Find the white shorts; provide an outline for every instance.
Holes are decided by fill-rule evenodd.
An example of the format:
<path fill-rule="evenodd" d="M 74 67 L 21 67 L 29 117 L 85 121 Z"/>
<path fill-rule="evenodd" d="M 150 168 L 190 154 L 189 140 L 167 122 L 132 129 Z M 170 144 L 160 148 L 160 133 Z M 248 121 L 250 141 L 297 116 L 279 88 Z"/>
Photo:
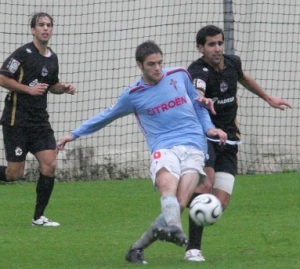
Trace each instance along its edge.
<path fill-rule="evenodd" d="M 201 178 L 201 179 L 207 176 L 203 170 L 205 160 L 205 156 L 203 152 L 195 147 L 191 146 L 179 145 L 181 146 L 175 146 L 170 149 L 162 149 L 155 152 L 151 155 L 151 160 L 150 175 L 154 185 L 157 172 L 162 168 L 165 168 L 171 173 L 179 180 L 182 175 L 189 173 L 199 173 Z"/>

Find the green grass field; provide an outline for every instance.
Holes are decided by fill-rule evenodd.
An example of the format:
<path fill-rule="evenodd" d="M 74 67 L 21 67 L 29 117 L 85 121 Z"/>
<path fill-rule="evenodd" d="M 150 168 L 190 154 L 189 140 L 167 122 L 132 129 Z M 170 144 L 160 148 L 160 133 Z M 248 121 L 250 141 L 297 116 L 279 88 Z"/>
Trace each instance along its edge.
<path fill-rule="evenodd" d="M 90 181 L 70 183 L 57 183 L 46 213 L 48 217 L 61 222 L 61 226 L 56 228 L 32 227 L 31 220 L 35 198 L 35 183 L 0 185 L 0 267 L 4 269 L 13 269 L 40 268 L 44 269 L 93 268 L 171 268 L 182 269 L 186 268 L 259 269 L 285 269 L 300 268 L 300 173 L 289 173 L 285 174 L 246 176 L 237 176 L 233 197 L 227 210 L 216 224 L 205 229 L 202 250 L 206 260 L 203 264 L 183 261 L 184 249 L 170 243 L 156 242 L 144 252 L 149 265 L 135 265 L 125 262 L 124 255 L 129 247 L 149 226 L 156 216 L 160 213 L 159 194 L 153 190 L 151 180 L 97 181 Z M 183 216 L 185 231 L 187 231 L 187 211 Z"/>

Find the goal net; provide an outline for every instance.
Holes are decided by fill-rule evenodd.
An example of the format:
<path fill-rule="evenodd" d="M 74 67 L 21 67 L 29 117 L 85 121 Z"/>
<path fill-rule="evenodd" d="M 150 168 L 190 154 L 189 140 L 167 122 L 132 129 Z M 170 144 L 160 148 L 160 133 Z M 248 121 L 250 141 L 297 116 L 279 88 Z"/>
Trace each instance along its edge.
<path fill-rule="evenodd" d="M 230 33 L 232 43 L 235 54 L 241 57 L 244 71 L 253 77 L 269 94 L 283 98 L 292 103 L 294 109 L 282 111 L 272 108 L 265 102 L 239 85 L 238 95 L 239 103 L 238 119 L 243 143 L 239 148 L 239 173 L 268 173 L 300 170 L 299 144 L 300 130 L 300 117 L 299 102 L 300 84 L 299 76 L 300 72 L 299 27 L 300 2 L 296 0 L 240 1 L 192 0 L 99 0 L 1 0 L 0 5 L 0 56 L 2 62 L 18 47 L 32 40 L 29 22 L 34 13 L 42 11 L 47 12 L 54 17 L 54 33 L 49 46 L 57 53 L 60 64 L 60 81 L 74 83 L 77 88 L 77 95 L 50 95 L 48 108 L 51 123 L 57 139 L 75 128 L 82 122 L 114 103 L 122 90 L 140 77 L 140 72 L 136 66 L 134 55 L 136 46 L 142 42 L 151 39 L 160 45 L 164 53 L 164 66 L 187 66 L 194 60 L 201 57 L 196 49 L 195 37 L 198 30 L 208 24 L 215 24 L 224 29 L 228 18 L 228 4 L 232 9 L 232 17 Z M 144 178 L 149 178 L 149 154 L 144 139 L 137 126 L 134 116 L 127 116 L 117 120 L 98 132 L 67 144 L 66 149 L 58 154 L 57 179 L 62 180 L 82 180 Z M 33 156 L 29 154 L 26 163 L 26 178 L 35 181 L 38 165 Z M 6 164 L 2 135 L 0 139 L 0 164 Z M 4 100 L 7 90 L 1 88 L 1 113 L 4 106 Z"/>

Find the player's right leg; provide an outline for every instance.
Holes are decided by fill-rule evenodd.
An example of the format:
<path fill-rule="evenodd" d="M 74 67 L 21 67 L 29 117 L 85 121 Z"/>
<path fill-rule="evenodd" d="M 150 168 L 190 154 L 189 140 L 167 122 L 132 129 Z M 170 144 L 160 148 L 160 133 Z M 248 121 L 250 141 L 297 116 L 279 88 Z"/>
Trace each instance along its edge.
<path fill-rule="evenodd" d="M 203 255 L 202 256 L 201 246 L 204 227 L 201 227 L 197 225 L 196 224 L 190 217 L 188 217 L 189 229 L 189 242 L 186 248 L 186 252 L 184 258 L 185 260 L 190 261 L 196 261 L 200 262 L 205 261 L 205 259 Z M 211 167 L 205 167 L 204 170 L 207 176 L 203 184 L 197 187 L 188 204 L 189 205 L 195 197 L 203 193 L 212 193 L 212 187 L 214 182 L 215 172 L 213 168 Z"/>
<path fill-rule="evenodd" d="M 9 182 L 10 181 L 21 180 L 23 176 L 24 172 L 25 163 L 26 157 L 28 151 L 26 145 L 27 139 L 26 132 L 24 132 L 24 128 L 20 127 L 3 125 L 2 127 L 3 137 L 5 149 L 6 158 L 8 163 L 7 166 L 0 166 L 0 181 L 5 181 Z"/>

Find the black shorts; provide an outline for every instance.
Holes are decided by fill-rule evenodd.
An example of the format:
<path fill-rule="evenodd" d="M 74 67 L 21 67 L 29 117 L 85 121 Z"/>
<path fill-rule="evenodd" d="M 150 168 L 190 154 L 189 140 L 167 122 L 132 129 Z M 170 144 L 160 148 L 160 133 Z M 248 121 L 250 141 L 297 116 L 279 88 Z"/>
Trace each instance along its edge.
<path fill-rule="evenodd" d="M 217 143 L 210 141 L 208 141 L 208 152 L 209 158 L 207 159 L 205 163 L 205 167 L 212 167 L 217 172 L 225 172 L 230 174 L 234 176 L 237 174 L 237 160 L 238 146 L 236 145 L 230 145 L 226 144 L 224 145 L 220 145 Z"/>
<path fill-rule="evenodd" d="M 47 150 L 56 150 L 56 142 L 53 130 L 49 126 L 43 127 L 26 127 L 3 125 L 2 127 L 6 158 L 7 161 L 14 162 L 22 162 L 26 160 L 26 155 L 30 152 L 34 154 L 40 151 Z"/>

